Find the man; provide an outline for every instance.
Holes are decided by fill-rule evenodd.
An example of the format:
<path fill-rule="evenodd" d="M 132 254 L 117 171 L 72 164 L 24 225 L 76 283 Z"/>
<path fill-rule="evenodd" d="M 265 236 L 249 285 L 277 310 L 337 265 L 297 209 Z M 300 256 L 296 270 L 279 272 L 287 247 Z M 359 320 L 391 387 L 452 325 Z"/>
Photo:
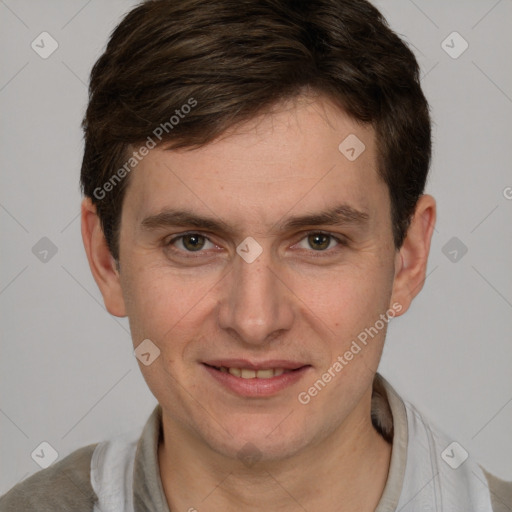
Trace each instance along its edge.
<path fill-rule="evenodd" d="M 414 55 L 388 27 L 378 11 L 364 0 L 211 0 L 158 0 L 141 3 L 123 19 L 91 73 L 89 106 L 84 120 L 85 146 L 81 180 L 85 198 L 82 204 L 82 235 L 91 270 L 111 315 L 129 318 L 134 347 L 145 381 L 159 402 L 142 433 L 89 445 L 24 481 L 0 499 L 1 510 L 252 511 L 480 511 L 511 510 L 511 486 L 489 475 L 456 444 L 430 425 L 412 405 L 405 403 L 377 372 L 388 323 L 406 311 L 423 284 L 436 212 L 435 199 L 423 193 L 430 162 L 430 120 Z"/>

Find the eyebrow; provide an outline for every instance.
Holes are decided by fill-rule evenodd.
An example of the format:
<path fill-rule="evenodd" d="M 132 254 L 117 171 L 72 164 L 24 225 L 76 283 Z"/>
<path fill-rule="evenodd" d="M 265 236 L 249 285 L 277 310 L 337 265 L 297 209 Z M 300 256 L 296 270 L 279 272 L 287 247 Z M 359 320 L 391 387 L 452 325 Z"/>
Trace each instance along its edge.
<path fill-rule="evenodd" d="M 310 226 L 340 226 L 351 225 L 362 226 L 368 223 L 369 214 L 346 204 L 341 204 L 326 210 L 314 213 L 290 217 L 279 222 L 272 227 L 272 232 L 284 232 Z M 191 227 L 226 234 L 232 234 L 234 230 L 228 223 L 216 218 L 199 215 L 188 210 L 175 209 L 167 208 L 156 214 L 149 215 L 142 220 L 140 225 L 143 231 L 147 232 L 170 227 Z"/>

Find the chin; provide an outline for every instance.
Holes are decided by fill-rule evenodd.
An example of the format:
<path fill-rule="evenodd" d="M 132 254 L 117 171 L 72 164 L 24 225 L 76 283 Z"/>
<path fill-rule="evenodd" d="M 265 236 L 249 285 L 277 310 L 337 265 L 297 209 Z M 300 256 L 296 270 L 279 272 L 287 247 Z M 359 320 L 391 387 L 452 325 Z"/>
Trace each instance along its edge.
<path fill-rule="evenodd" d="M 306 447 L 307 443 L 305 433 L 290 429 L 290 423 L 285 430 L 276 427 L 283 418 L 274 419 L 274 421 L 256 421 L 249 416 L 244 426 L 237 423 L 236 427 L 226 425 L 226 430 L 233 434 L 231 438 L 227 435 L 222 438 L 210 438 L 205 440 L 212 450 L 228 458 L 241 460 L 246 466 L 251 467 L 257 463 L 280 461 L 293 456 Z M 297 423 L 293 427 L 297 429 Z"/>

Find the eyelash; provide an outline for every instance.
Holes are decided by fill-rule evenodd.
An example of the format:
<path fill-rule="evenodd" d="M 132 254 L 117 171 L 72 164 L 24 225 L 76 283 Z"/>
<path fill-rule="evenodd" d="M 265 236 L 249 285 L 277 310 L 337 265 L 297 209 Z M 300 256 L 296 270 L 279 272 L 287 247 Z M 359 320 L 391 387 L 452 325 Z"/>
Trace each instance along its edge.
<path fill-rule="evenodd" d="M 313 253 L 315 257 L 320 257 L 331 256 L 333 251 L 338 247 L 345 247 L 349 244 L 346 239 L 338 237 L 331 233 L 322 231 L 309 231 L 304 233 L 301 239 L 293 245 L 296 245 L 311 235 L 326 235 L 339 244 L 333 248 L 320 251 L 302 249 L 308 252 Z M 207 252 L 203 250 L 195 251 L 178 250 L 174 247 L 174 243 L 187 236 L 192 235 L 198 235 L 204 238 L 211 243 L 214 243 L 206 235 L 196 231 L 190 231 L 174 237 L 168 241 L 164 242 L 164 246 L 171 249 L 173 253 L 187 254 L 186 258 L 192 258 L 201 257 L 201 253 Z M 196 251 L 197 255 L 194 254 Z"/>

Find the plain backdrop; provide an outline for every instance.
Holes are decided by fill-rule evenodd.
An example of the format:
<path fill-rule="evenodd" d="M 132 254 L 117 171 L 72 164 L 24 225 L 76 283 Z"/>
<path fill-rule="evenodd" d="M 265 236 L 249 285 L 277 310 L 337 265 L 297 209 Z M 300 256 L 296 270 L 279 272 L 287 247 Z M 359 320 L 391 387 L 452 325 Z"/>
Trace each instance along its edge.
<path fill-rule="evenodd" d="M 53 446 L 61 459 L 77 448 L 143 425 L 156 403 L 141 376 L 133 351 L 127 320 L 109 316 L 89 270 L 81 238 L 79 176 L 83 146 L 80 124 L 86 106 L 88 77 L 112 30 L 134 3 L 126 0 L 0 0 L 0 39 L 2 51 L 0 73 L 1 144 L 0 159 L 0 300 L 2 344 L 0 362 L 1 393 L 0 406 L 0 494 L 39 469 L 31 455 L 43 440 Z M 438 200 L 438 218 L 425 286 L 408 313 L 391 324 L 380 370 L 402 396 L 416 405 L 431 421 L 457 441 L 490 472 L 512 481 L 512 187 L 512 68 L 511 0 L 380 0 L 376 3 L 392 27 L 408 41 L 421 64 L 423 88 L 431 105 L 434 124 L 434 158 L 427 190 Z M 45 31 L 59 44 L 57 50 L 44 60 L 30 45 Z M 467 51 L 455 57 L 467 41 Z M 41 246 L 49 251 L 41 261 Z"/>

